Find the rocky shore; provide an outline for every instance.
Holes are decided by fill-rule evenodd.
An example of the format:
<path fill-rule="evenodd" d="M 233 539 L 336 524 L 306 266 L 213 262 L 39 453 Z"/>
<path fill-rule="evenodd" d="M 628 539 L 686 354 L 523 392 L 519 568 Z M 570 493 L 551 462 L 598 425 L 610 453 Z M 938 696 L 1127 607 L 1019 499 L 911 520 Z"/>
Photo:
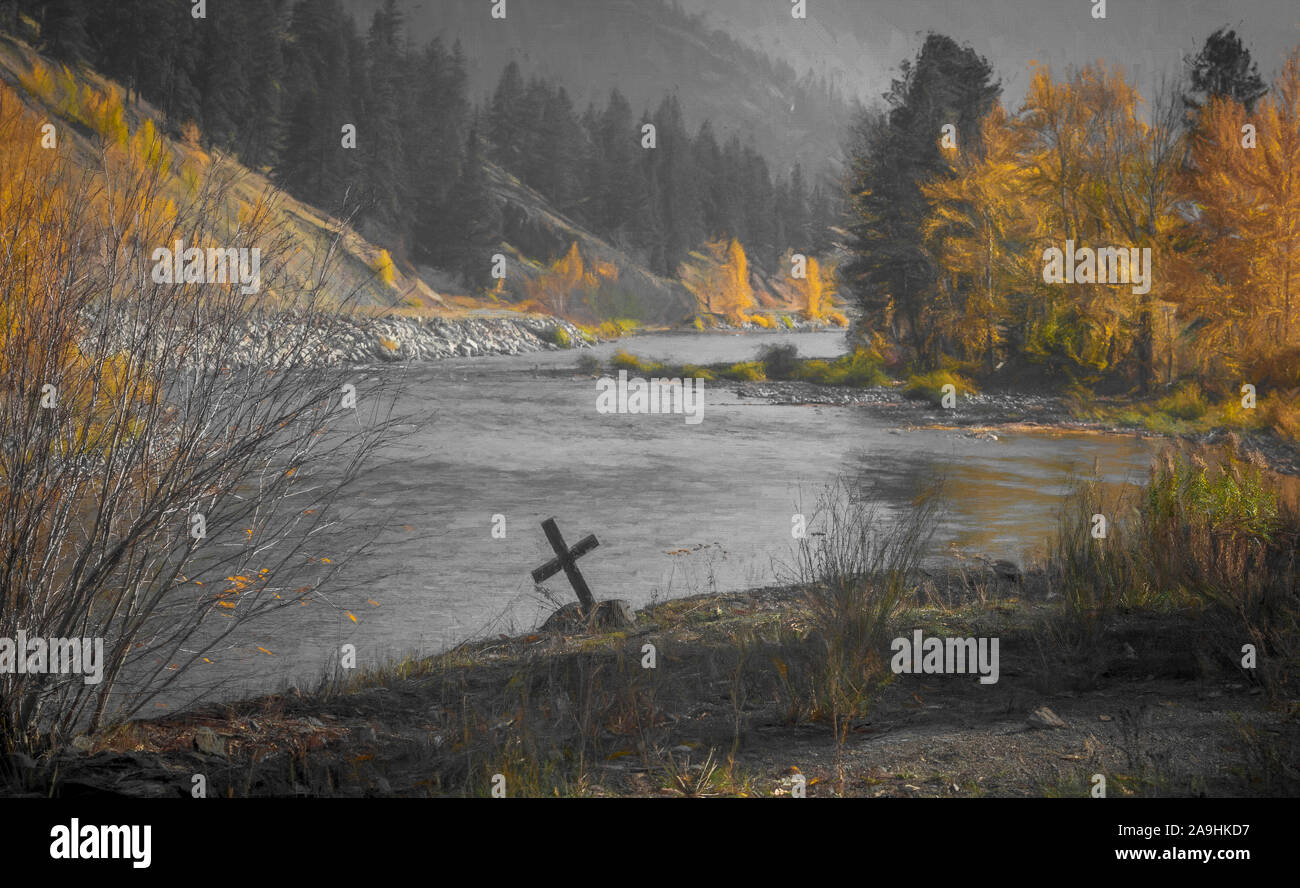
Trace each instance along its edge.
<path fill-rule="evenodd" d="M 1169 438 L 1167 434 L 1141 427 L 1119 425 L 1080 418 L 1072 412 L 1064 399 L 1051 395 L 998 391 L 961 395 L 955 409 L 943 409 L 928 401 L 906 398 L 900 384 L 861 388 L 823 385 L 798 381 L 730 382 L 732 388 L 739 397 L 763 399 L 772 404 L 862 407 L 907 427 L 951 427 L 963 429 L 966 436 L 995 441 L 1000 430 L 1039 428 L 1135 435 L 1140 437 Z M 1234 436 L 1246 453 L 1255 452 L 1275 472 L 1300 477 L 1300 451 L 1271 432 L 1236 432 L 1225 429 L 1215 429 L 1198 434 L 1180 436 L 1189 443 L 1217 445 Z"/>
<path fill-rule="evenodd" d="M 294 364 L 394 362 L 494 355 L 510 355 L 586 347 L 596 341 L 573 324 L 561 319 L 536 316 L 507 317 L 427 318 L 383 317 L 370 319 L 338 316 L 313 319 L 307 329 L 285 331 L 285 320 L 247 322 L 239 351 L 240 364 L 258 364 L 281 355 L 287 341 L 297 343 Z M 289 320 L 288 324 L 309 324 L 305 321 Z"/>
<path fill-rule="evenodd" d="M 107 326 L 118 350 L 140 353 L 141 343 L 153 341 L 155 353 L 149 359 L 178 359 L 185 367 L 197 362 L 213 363 L 216 354 L 224 366 L 302 367 L 323 365 L 389 363 L 447 358 L 521 354 L 589 347 L 597 340 L 567 320 L 541 315 L 441 317 L 426 318 L 397 316 L 375 317 L 321 313 L 288 313 L 244 319 L 234 330 L 214 329 L 209 335 L 197 334 L 178 356 L 173 336 L 169 346 L 160 335 L 126 316 L 116 317 Z M 87 326 L 96 329 L 93 315 Z"/>

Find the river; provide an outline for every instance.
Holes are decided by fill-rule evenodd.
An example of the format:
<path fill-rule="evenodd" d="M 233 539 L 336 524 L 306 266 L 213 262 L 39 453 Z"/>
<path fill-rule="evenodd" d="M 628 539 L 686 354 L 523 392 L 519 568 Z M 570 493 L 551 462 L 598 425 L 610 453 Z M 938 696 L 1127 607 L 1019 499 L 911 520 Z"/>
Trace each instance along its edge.
<path fill-rule="evenodd" d="M 538 525 L 553 515 L 570 545 L 594 532 L 601 544 L 579 564 L 598 598 L 623 598 L 640 607 L 653 599 L 771 584 L 776 563 L 789 558 L 792 514 L 810 508 L 824 485 L 842 473 L 863 479 L 887 507 L 905 503 L 934 476 L 945 477 L 949 509 L 933 546 L 936 559 L 952 548 L 1017 561 L 1049 535 L 1070 475 L 1097 465 L 1110 482 L 1138 481 L 1144 477 L 1155 444 L 1129 436 L 1006 432 L 991 442 L 948 429 L 906 431 L 863 408 L 774 406 L 735 396 L 721 383 L 707 383 L 703 422 L 689 425 L 682 415 L 602 415 L 596 411 L 593 377 L 555 371 L 574 367 L 579 353 L 568 351 L 536 355 L 454 359 L 415 366 L 399 411 L 433 413 L 424 431 L 401 438 L 388 455 L 400 468 L 369 479 L 349 504 L 349 519 L 363 526 L 390 526 L 377 557 L 389 575 L 383 582 L 333 594 L 249 625 L 236 647 L 214 653 L 205 677 L 230 681 L 226 694 L 269 689 L 318 675 L 345 643 L 356 644 L 360 663 L 371 664 L 407 653 L 431 654 L 470 637 L 524 631 L 544 617 L 546 604 L 534 589 L 528 573 L 553 555 Z M 620 347 L 647 358 L 705 363 L 751 359 L 764 342 L 793 342 L 802 356 L 835 356 L 845 349 L 840 333 L 642 336 L 600 345 L 592 353 L 604 359 Z M 573 596 L 562 574 L 546 583 L 563 601 Z M 494 516 L 504 516 L 504 537 L 493 535 Z"/>

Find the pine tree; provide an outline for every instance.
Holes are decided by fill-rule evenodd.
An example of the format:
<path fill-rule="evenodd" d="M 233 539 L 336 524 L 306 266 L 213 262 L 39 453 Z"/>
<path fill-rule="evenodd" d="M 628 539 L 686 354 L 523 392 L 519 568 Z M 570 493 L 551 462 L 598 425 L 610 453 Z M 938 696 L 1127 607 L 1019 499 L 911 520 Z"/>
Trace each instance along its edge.
<path fill-rule="evenodd" d="M 361 180 L 362 168 L 356 156 L 375 135 L 367 132 L 355 98 L 370 92 L 364 50 L 351 19 L 336 0 L 297 3 L 291 15 L 286 48 L 286 101 L 287 123 L 281 165 L 276 171 L 277 181 L 291 193 L 330 212 L 343 213 L 356 205 L 355 183 Z M 343 148 L 341 141 L 344 124 L 357 126 L 357 149 Z M 350 206 L 344 207 L 345 193 Z"/>
<path fill-rule="evenodd" d="M 458 40 L 449 54 L 436 39 L 425 49 L 416 78 L 418 86 L 414 117 L 409 128 L 409 156 L 414 164 L 413 175 L 415 183 L 415 238 L 418 255 L 426 259 L 431 256 L 439 236 L 439 222 L 448 193 L 458 177 L 465 134 L 467 113 L 465 59 Z"/>
<path fill-rule="evenodd" d="M 55 58 L 68 63 L 75 64 L 88 56 L 90 48 L 87 26 L 88 7 L 84 0 L 50 0 L 42 5 L 41 26 L 41 36 L 46 49 Z"/>
<path fill-rule="evenodd" d="M 471 128 L 467 138 L 460 173 L 449 193 L 443 212 L 442 237 L 435 250 L 440 263 L 457 272 L 473 287 L 480 288 L 488 286 L 491 280 L 491 255 L 500 243 L 500 213 L 488 187 L 477 126 Z"/>
<path fill-rule="evenodd" d="M 284 43 L 286 38 L 287 14 L 285 0 L 273 0 L 269 4 L 258 3 L 259 14 L 248 16 L 243 38 L 247 43 L 247 80 L 245 86 L 248 104 L 240 122 L 238 148 L 243 161 L 252 168 L 274 167 L 279 159 L 284 137 L 284 101 L 286 68 L 284 57 Z"/>
<path fill-rule="evenodd" d="M 200 115 L 197 121 L 208 141 L 229 150 L 237 143 L 240 124 L 246 120 L 250 106 L 249 85 L 246 75 L 252 63 L 249 39 L 251 10 L 237 6 L 216 6 L 210 11 L 207 27 L 203 29 L 199 63 L 195 81 L 200 103 Z"/>
<path fill-rule="evenodd" d="M 365 142 L 358 145 L 365 175 L 364 196 L 369 216 L 387 227 L 400 238 L 410 229 L 411 216 L 406 197 L 411 191 L 404 154 L 403 124 L 408 118 L 403 113 L 403 97 L 407 95 L 406 66 L 401 41 L 403 18 L 394 0 L 385 0 L 384 6 L 374 14 L 368 36 L 367 51 L 370 89 L 364 111 Z"/>
<path fill-rule="evenodd" d="M 785 220 L 786 240 L 778 245 L 782 250 L 789 247 L 802 252 L 808 252 L 812 247 L 812 240 L 810 230 L 810 216 L 807 200 L 806 188 L 802 166 L 797 162 L 791 173 L 787 193 L 787 203 L 781 215 Z"/>
<path fill-rule="evenodd" d="M 511 61 L 503 71 L 489 106 L 486 135 L 491 147 L 490 155 L 492 160 L 503 167 L 517 173 L 522 170 L 525 157 L 527 127 L 526 106 L 526 90 L 520 69 L 516 62 Z"/>
<path fill-rule="evenodd" d="M 1206 103 L 1216 98 L 1225 98 L 1242 104 L 1248 112 L 1252 111 L 1256 102 L 1268 91 L 1249 52 L 1236 32 L 1224 26 L 1218 29 L 1210 35 L 1198 53 L 1186 60 L 1189 85 L 1183 100 L 1187 110 L 1187 120 L 1190 128 L 1194 128 Z"/>
<path fill-rule="evenodd" d="M 979 122 L 991 108 L 1001 91 L 988 62 L 968 47 L 961 47 L 948 37 L 932 33 L 925 40 L 915 62 L 904 62 L 886 97 L 891 107 L 885 116 L 866 112 L 857 120 L 851 144 L 849 245 L 852 255 L 842 274 L 864 311 L 864 322 L 875 331 L 889 326 L 931 363 L 937 359 L 925 321 L 925 307 L 935 291 L 936 271 L 925 249 L 921 230 L 928 208 L 919 185 L 945 173 L 946 163 L 939 149 L 941 128 L 951 123 L 959 134 L 977 134 Z"/>
<path fill-rule="evenodd" d="M 630 242 L 632 233 L 639 228 L 637 214 L 646 210 L 645 184 L 641 172 L 642 151 L 631 106 L 620 92 L 614 90 L 598 120 L 595 140 L 598 162 L 596 177 L 599 187 L 598 204 L 593 213 L 598 231 L 615 242 Z"/>
<path fill-rule="evenodd" d="M 674 275 L 678 266 L 692 248 L 703 240 L 703 216 L 689 138 L 686 132 L 680 106 L 675 96 L 670 95 L 663 100 L 653 118 L 657 133 L 657 147 L 650 152 L 650 180 L 653 184 L 656 216 L 662 239 L 662 249 L 656 256 L 656 272 L 665 275 Z"/>

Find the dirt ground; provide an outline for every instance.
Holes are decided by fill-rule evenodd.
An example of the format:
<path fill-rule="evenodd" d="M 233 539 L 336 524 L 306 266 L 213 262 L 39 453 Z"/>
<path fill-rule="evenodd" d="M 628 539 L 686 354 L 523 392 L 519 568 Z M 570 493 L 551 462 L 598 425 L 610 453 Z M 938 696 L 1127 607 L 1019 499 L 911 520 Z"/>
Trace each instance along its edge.
<path fill-rule="evenodd" d="M 809 637 L 798 592 L 779 588 L 676 600 L 649 607 L 622 631 L 541 632 L 468 644 L 432 659 L 407 661 L 310 694 L 296 691 L 120 727 L 20 770 L 11 794 L 191 796 L 200 774 L 209 796 L 400 796 L 491 795 L 704 796 L 1082 797 L 1094 792 L 1102 774 L 1107 796 L 1277 796 L 1300 791 L 1300 706 L 1237 667 L 1221 633 L 1194 615 L 1106 616 L 1085 632 L 1053 618 L 1055 603 L 1022 597 L 1018 587 L 979 583 L 977 591 L 934 593 L 898 623 L 929 635 L 999 638 L 999 681 L 981 685 L 975 675 L 895 675 L 888 670 L 863 711 L 838 721 L 804 706 L 802 688 L 817 655 L 817 637 Z M 647 645 L 654 645 L 655 668 L 646 668 Z"/>

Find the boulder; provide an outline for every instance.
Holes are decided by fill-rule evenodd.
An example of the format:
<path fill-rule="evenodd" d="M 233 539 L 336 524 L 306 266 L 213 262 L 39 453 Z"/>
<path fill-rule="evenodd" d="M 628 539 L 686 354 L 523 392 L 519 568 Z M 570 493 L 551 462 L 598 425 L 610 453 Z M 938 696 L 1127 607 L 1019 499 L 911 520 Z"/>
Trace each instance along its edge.
<path fill-rule="evenodd" d="M 224 740 L 210 727 L 199 727 L 195 733 L 194 740 L 195 748 L 200 752 L 208 755 L 225 756 L 226 752 Z"/>
<path fill-rule="evenodd" d="M 1050 709 L 1046 706 L 1035 709 L 1027 718 L 1027 722 L 1031 727 L 1039 729 L 1056 729 L 1068 727 L 1066 723 Z"/>
<path fill-rule="evenodd" d="M 597 601 L 590 614 L 584 614 L 579 603 L 575 602 L 562 606 L 548 618 L 542 626 L 542 631 L 577 632 L 593 632 L 626 629 L 635 625 L 635 618 L 631 607 L 626 601 L 612 600 Z"/>

